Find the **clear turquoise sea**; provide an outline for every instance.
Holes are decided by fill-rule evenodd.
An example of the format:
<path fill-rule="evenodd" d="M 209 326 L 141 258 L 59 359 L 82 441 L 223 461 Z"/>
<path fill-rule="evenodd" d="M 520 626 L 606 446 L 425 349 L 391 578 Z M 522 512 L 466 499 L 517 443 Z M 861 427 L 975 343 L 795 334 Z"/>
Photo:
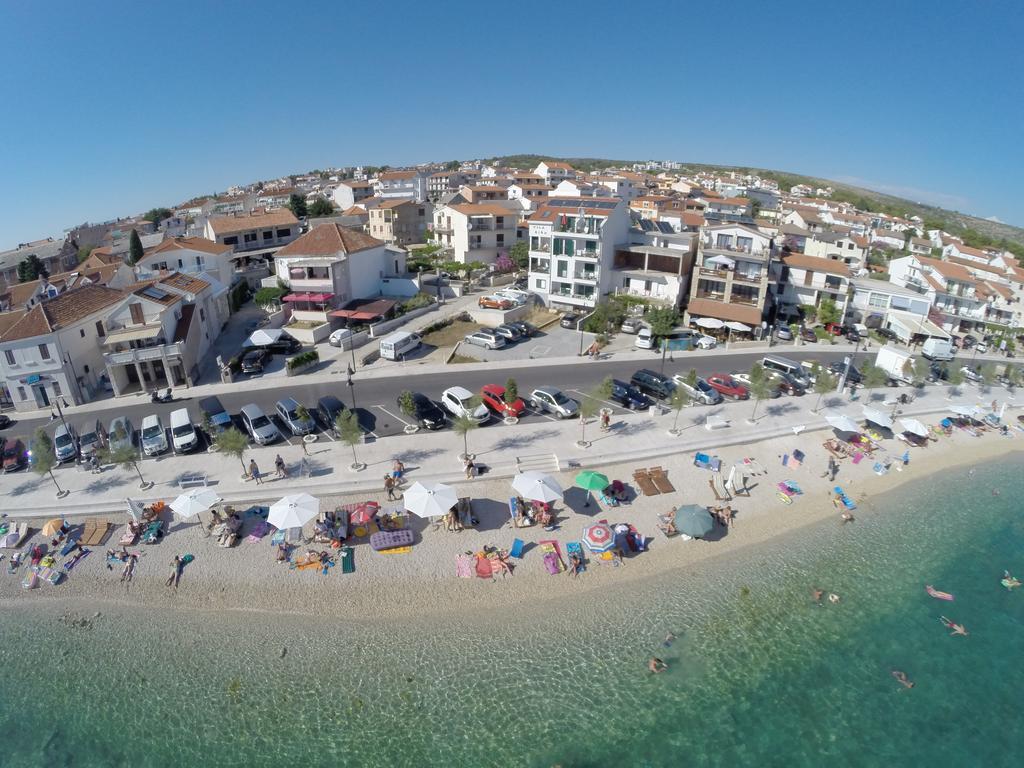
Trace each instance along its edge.
<path fill-rule="evenodd" d="M 21 766 L 503 766 L 1017 766 L 1024 763 L 1024 725 L 1018 711 L 1024 679 L 1024 590 L 1009 592 L 999 584 L 1004 567 L 1024 578 L 1024 480 L 1018 462 L 951 471 L 865 503 L 856 522 L 843 528 L 831 520 L 743 553 L 624 590 L 596 593 L 557 610 L 511 610 L 459 624 L 419 622 L 366 625 L 263 615 L 148 614 L 105 611 L 90 629 L 69 627 L 55 615 L 15 608 L 0 615 L 0 766 Z M 943 613 L 967 625 L 970 637 L 950 637 L 938 621 Z M 840 604 L 815 606 L 809 595 L 813 585 L 841 595 Z M 668 673 L 650 676 L 645 661 L 655 653 L 671 663 Z M 924 594 L 925 582 L 955 594 L 954 603 L 940 602 Z M 892 668 L 904 669 L 917 686 L 906 692 L 889 676 Z M 669 649 L 660 643 L 670 629 L 680 637 Z"/>

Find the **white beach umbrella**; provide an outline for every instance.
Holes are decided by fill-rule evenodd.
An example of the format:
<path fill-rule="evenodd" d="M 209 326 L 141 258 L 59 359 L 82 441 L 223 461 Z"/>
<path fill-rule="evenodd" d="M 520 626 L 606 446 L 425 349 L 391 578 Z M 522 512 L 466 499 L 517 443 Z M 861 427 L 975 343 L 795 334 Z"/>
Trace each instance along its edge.
<path fill-rule="evenodd" d="M 858 424 L 848 417 L 840 414 L 834 415 L 827 415 L 826 420 L 830 426 L 842 432 L 860 433 L 861 428 Z"/>
<path fill-rule="evenodd" d="M 182 519 L 189 519 L 223 501 L 216 492 L 208 488 L 196 488 L 177 497 L 170 505 L 173 512 Z"/>
<path fill-rule="evenodd" d="M 403 499 L 406 510 L 419 517 L 426 518 L 435 517 L 448 513 L 458 502 L 458 497 L 454 488 L 441 483 L 427 484 L 417 482 L 404 492 Z"/>
<path fill-rule="evenodd" d="M 863 415 L 866 420 L 886 429 L 892 429 L 893 423 L 891 417 L 874 408 L 868 407 L 864 407 L 862 410 Z"/>
<path fill-rule="evenodd" d="M 270 507 L 267 522 L 280 530 L 291 528 L 300 527 L 319 514 L 319 500 L 305 492 L 284 497 Z"/>
<path fill-rule="evenodd" d="M 696 320 L 695 324 L 700 327 L 707 329 L 717 329 L 722 328 L 725 324 L 722 320 L 710 317 L 701 317 Z"/>
<path fill-rule="evenodd" d="M 950 406 L 950 411 L 955 414 L 966 417 L 975 417 L 978 413 L 978 409 L 976 406 L 972 406 L 960 404 Z"/>
<path fill-rule="evenodd" d="M 904 430 L 905 431 L 920 437 L 928 437 L 929 431 L 927 427 L 919 421 L 915 419 L 906 418 L 904 419 L 900 419 L 900 423 Z"/>
<path fill-rule="evenodd" d="M 751 327 L 741 322 L 735 321 L 730 321 L 725 323 L 725 327 L 733 331 L 742 332 L 749 332 L 753 329 Z"/>
<path fill-rule="evenodd" d="M 283 329 L 275 328 L 268 328 L 264 329 L 259 329 L 255 331 L 243 342 L 243 346 L 249 347 L 254 346 L 266 346 L 278 341 L 284 333 Z"/>
<path fill-rule="evenodd" d="M 527 500 L 549 503 L 562 499 L 563 495 L 563 490 L 558 482 L 547 474 L 537 471 L 528 471 L 516 475 L 512 482 L 513 489 Z"/>

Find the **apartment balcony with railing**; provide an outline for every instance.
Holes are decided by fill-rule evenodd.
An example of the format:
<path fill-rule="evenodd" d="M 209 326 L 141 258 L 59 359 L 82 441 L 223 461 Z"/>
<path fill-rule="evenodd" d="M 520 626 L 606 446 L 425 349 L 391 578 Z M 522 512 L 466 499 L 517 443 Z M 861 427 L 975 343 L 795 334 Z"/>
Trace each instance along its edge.
<path fill-rule="evenodd" d="M 139 362 L 169 360 L 179 358 L 183 355 L 183 343 L 177 341 L 176 343 L 142 347 L 104 353 L 104 360 L 109 365 L 125 365 Z"/>
<path fill-rule="evenodd" d="M 974 320 L 984 320 L 986 316 L 984 309 L 980 307 L 974 308 L 959 304 L 953 304 L 937 302 L 935 306 L 940 312 L 946 315 Z"/>
<path fill-rule="evenodd" d="M 600 270 L 596 269 L 576 269 L 573 273 L 573 278 L 579 280 L 594 281 L 596 282 L 600 276 Z"/>
<path fill-rule="evenodd" d="M 532 251 L 547 253 L 550 253 L 551 247 L 551 243 L 550 239 L 542 238 L 531 238 L 530 249 Z"/>
<path fill-rule="evenodd" d="M 549 274 L 550 270 L 550 260 L 545 259 L 531 258 L 530 260 L 529 271 L 533 273 Z"/>

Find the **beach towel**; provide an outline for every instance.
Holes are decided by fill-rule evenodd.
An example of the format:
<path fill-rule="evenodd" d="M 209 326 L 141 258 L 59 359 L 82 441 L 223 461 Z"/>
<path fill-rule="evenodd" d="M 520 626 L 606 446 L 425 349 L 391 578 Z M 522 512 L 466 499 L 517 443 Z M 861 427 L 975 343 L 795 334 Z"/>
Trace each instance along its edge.
<path fill-rule="evenodd" d="M 557 544 L 554 540 L 546 540 L 539 543 L 539 548 L 543 555 L 544 566 L 550 575 L 562 572 L 566 568 Z"/>
<path fill-rule="evenodd" d="M 78 536 L 69 538 L 60 551 L 60 556 L 65 556 L 69 554 L 75 547 L 78 542 Z"/>
<path fill-rule="evenodd" d="M 89 549 L 83 549 L 65 562 L 63 566 L 64 570 L 71 571 L 75 565 L 87 556 L 93 550 Z"/>
<path fill-rule="evenodd" d="M 399 546 L 397 547 L 393 547 L 377 550 L 376 551 L 380 554 L 388 555 L 389 554 L 407 554 L 413 551 L 413 546 Z"/>
<path fill-rule="evenodd" d="M 345 546 L 339 551 L 339 559 L 341 563 L 343 574 L 350 574 L 355 571 L 354 552 L 353 548 Z"/>
<path fill-rule="evenodd" d="M 865 454 L 859 451 L 855 451 L 852 458 L 852 463 L 856 465 L 860 463 L 864 459 Z"/>
<path fill-rule="evenodd" d="M 249 534 L 247 540 L 251 542 L 257 542 L 265 536 L 269 532 L 270 528 L 269 524 L 264 520 L 260 520 Z"/>
<path fill-rule="evenodd" d="M 456 556 L 456 576 L 462 578 L 472 578 L 474 571 L 474 559 L 472 556 L 464 554 L 460 554 Z"/>
<path fill-rule="evenodd" d="M 513 544 L 509 552 L 509 557 L 514 557 L 518 559 L 522 559 L 525 544 L 521 539 L 515 538 Z"/>
<path fill-rule="evenodd" d="M 493 579 L 493 569 L 490 561 L 483 553 L 478 553 L 476 556 L 475 569 L 476 575 L 480 578 Z"/>
<path fill-rule="evenodd" d="M 579 564 L 579 572 L 584 572 L 586 569 L 585 559 L 581 543 L 577 541 L 571 541 L 566 544 L 567 555 L 571 558 L 574 554 L 578 558 Z"/>

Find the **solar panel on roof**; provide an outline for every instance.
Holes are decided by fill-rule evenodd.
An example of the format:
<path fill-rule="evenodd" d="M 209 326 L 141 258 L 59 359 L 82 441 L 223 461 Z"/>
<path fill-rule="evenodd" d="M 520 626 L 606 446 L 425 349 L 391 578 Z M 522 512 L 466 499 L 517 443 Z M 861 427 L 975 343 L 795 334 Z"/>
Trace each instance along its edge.
<path fill-rule="evenodd" d="M 164 291 L 153 286 L 149 286 L 142 291 L 142 295 L 143 295 L 156 300 L 162 300 L 167 297 L 168 294 Z"/>

